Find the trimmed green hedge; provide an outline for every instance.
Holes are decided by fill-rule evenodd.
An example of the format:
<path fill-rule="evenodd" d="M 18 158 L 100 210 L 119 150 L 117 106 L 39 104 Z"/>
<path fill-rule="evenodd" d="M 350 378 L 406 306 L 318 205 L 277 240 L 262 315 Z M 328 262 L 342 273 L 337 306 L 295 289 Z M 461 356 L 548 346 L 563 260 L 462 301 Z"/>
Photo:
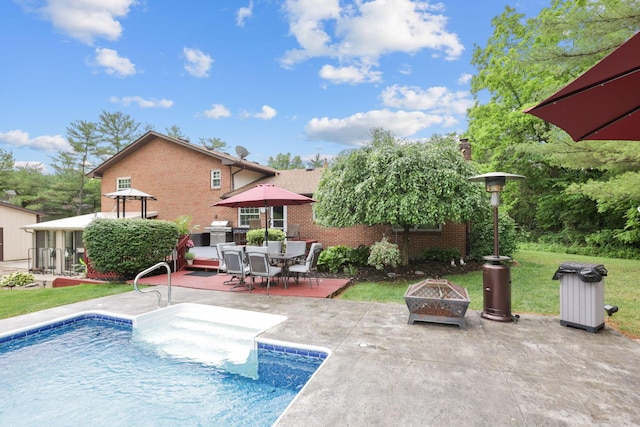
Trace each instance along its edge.
<path fill-rule="evenodd" d="M 256 246 L 263 246 L 265 233 L 264 229 L 254 229 L 247 231 L 246 235 L 247 245 Z M 285 241 L 285 234 L 282 230 L 276 229 L 268 229 L 268 241 Z"/>
<path fill-rule="evenodd" d="M 165 259 L 172 254 L 179 237 L 178 229 L 176 224 L 168 221 L 141 219 L 95 219 L 84 231 L 83 236 L 88 258 L 90 259 L 92 267 L 101 273 L 114 273 L 124 279 L 130 279 L 134 277 L 140 272 Z"/>

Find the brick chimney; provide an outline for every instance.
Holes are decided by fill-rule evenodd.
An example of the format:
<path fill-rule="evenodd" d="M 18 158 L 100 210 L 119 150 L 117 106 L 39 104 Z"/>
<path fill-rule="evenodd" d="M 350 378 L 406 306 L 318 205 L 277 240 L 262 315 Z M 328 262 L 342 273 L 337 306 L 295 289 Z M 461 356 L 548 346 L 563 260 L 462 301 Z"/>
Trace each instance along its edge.
<path fill-rule="evenodd" d="M 465 159 L 465 160 L 470 161 L 471 161 L 472 156 L 471 155 L 471 145 L 468 140 L 467 138 L 461 138 L 459 141 L 459 147 L 460 151 Z"/>

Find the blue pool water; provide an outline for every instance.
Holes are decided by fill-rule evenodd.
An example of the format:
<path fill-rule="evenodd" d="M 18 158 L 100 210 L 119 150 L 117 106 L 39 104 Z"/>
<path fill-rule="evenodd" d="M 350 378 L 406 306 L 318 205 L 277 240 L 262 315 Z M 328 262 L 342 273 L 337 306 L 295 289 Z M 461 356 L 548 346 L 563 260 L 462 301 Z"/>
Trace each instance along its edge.
<path fill-rule="evenodd" d="M 269 426 L 274 423 L 326 357 L 325 353 L 258 343 L 258 380 L 225 372 L 204 364 L 158 356 L 153 350 L 133 344 L 131 321 L 100 316 L 84 316 L 34 333 L 0 339 L 0 426 L 54 425 L 164 426 Z"/>

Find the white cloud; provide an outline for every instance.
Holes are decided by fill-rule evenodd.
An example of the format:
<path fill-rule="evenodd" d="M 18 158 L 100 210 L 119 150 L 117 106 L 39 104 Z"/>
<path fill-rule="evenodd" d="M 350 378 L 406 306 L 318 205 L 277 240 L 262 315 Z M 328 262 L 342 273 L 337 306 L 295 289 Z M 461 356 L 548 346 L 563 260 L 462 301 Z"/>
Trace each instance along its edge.
<path fill-rule="evenodd" d="M 455 59 L 461 55 L 463 48 L 456 34 L 446 31 L 447 18 L 443 15 L 431 13 L 428 3 L 420 1 L 402 0 L 377 0 L 361 3 L 359 10 L 359 15 L 344 17 L 338 24 L 338 33 L 344 32 L 345 36 L 341 43 L 341 48 L 351 54 L 375 58 L 383 54 L 394 52 L 401 52 L 414 53 L 425 48 L 445 52 L 447 59 Z"/>
<path fill-rule="evenodd" d="M 118 77 L 124 77 L 131 76 L 136 74 L 135 66 L 128 58 L 120 57 L 117 51 L 105 48 L 96 48 L 95 53 L 96 53 L 94 65 L 105 68 L 105 72 L 110 75 L 114 75 Z"/>
<path fill-rule="evenodd" d="M 42 162 L 38 161 L 15 161 L 14 163 L 14 167 L 17 168 L 34 169 L 39 170 L 43 173 L 46 172 L 46 167 Z"/>
<path fill-rule="evenodd" d="M 427 110 L 435 113 L 458 114 L 466 114 L 467 109 L 474 105 L 471 95 L 468 91 L 459 91 L 453 92 L 445 87 L 432 87 L 425 90 L 415 87 L 394 85 L 387 88 L 380 94 L 384 105 L 389 107 L 420 110 Z"/>
<path fill-rule="evenodd" d="M 91 45 L 96 38 L 104 38 L 110 40 L 116 40 L 121 36 L 122 27 L 118 19 L 125 17 L 129 12 L 130 7 L 135 4 L 135 0 L 110 0 L 106 1 L 94 0 L 46 0 L 46 5 L 36 10 L 46 19 L 50 21 L 56 29 L 84 43 Z"/>
<path fill-rule="evenodd" d="M 186 48 L 186 46 L 183 50 L 187 62 L 184 66 L 185 70 L 192 76 L 201 78 L 209 76 L 209 71 L 214 60 L 208 55 L 198 49 Z"/>
<path fill-rule="evenodd" d="M 236 25 L 240 27 L 244 27 L 245 20 L 251 17 L 252 16 L 253 2 L 254 1 L 250 1 L 248 6 L 246 7 L 242 7 L 237 11 L 236 24 Z"/>
<path fill-rule="evenodd" d="M 263 105 L 260 113 L 255 114 L 254 117 L 266 120 L 269 120 L 275 117 L 276 117 L 277 113 L 276 110 L 268 105 Z"/>
<path fill-rule="evenodd" d="M 339 0 L 286 0 L 285 9 L 291 34 L 295 37 L 300 47 L 286 52 L 282 62 L 283 66 L 290 67 L 309 58 L 325 56 L 338 59 L 342 62 L 357 62 L 363 64 L 376 64 L 380 56 L 398 52 L 413 54 L 425 49 L 444 53 L 447 60 L 457 59 L 464 49 L 457 35 L 446 30 L 448 18 L 441 14 L 444 8 L 442 3 L 431 5 L 425 1 L 399 0 L 382 0 L 358 1 L 341 8 Z"/>
<path fill-rule="evenodd" d="M 0 132 L 0 142 L 18 147 L 25 147 L 37 150 L 41 150 L 49 152 L 56 152 L 61 151 L 68 152 L 72 150 L 65 138 L 60 135 L 51 136 L 47 135 L 31 138 L 28 133 L 21 130 L 12 130 L 4 133 Z"/>
<path fill-rule="evenodd" d="M 339 67 L 335 67 L 331 65 L 324 65 L 319 72 L 320 77 L 331 82 L 338 84 L 344 83 L 355 84 L 367 82 L 377 82 L 381 81 L 381 72 L 372 70 L 368 68 L 358 68 L 354 66 Z"/>
<path fill-rule="evenodd" d="M 473 76 L 473 75 L 468 73 L 464 73 L 462 74 L 461 74 L 458 80 L 458 84 L 468 84 L 471 80 Z"/>
<path fill-rule="evenodd" d="M 245 112 L 242 117 L 248 118 L 252 117 L 253 118 L 257 118 L 267 120 L 269 120 L 277 116 L 277 111 L 273 108 L 268 105 L 263 105 L 260 113 L 249 113 Z"/>
<path fill-rule="evenodd" d="M 290 32 L 296 39 L 301 48 L 288 51 L 282 61 L 283 66 L 288 67 L 312 57 L 323 56 L 335 56 L 335 48 L 330 46 L 331 38 L 324 28 L 324 21 L 337 20 L 340 16 L 339 0 L 287 0 L 284 7 L 289 21 Z"/>
<path fill-rule="evenodd" d="M 374 110 L 363 113 L 358 113 L 342 119 L 325 117 L 310 119 L 305 128 L 305 134 L 311 140 L 321 140 L 354 145 L 367 140 L 370 136 L 370 130 L 374 128 L 384 128 L 399 137 L 407 137 L 433 125 L 440 125 L 451 123 L 450 118 L 439 115 L 428 114 L 417 111 L 392 111 L 385 109 L 383 110 Z"/>
<path fill-rule="evenodd" d="M 173 106 L 173 101 L 164 98 L 160 99 L 153 98 L 145 99 L 139 96 L 128 96 L 120 98 L 116 97 L 111 97 L 110 100 L 113 103 L 119 103 L 125 106 L 128 106 L 135 103 L 141 108 L 169 108 Z"/>
<path fill-rule="evenodd" d="M 221 104 L 213 104 L 211 109 L 204 111 L 204 116 L 205 116 L 212 119 L 217 119 L 225 117 L 230 117 L 231 115 L 230 111 L 223 105 Z"/>
<path fill-rule="evenodd" d="M 409 64 L 404 64 L 399 70 L 400 74 L 407 75 L 409 75 L 413 73 L 412 66 Z"/>

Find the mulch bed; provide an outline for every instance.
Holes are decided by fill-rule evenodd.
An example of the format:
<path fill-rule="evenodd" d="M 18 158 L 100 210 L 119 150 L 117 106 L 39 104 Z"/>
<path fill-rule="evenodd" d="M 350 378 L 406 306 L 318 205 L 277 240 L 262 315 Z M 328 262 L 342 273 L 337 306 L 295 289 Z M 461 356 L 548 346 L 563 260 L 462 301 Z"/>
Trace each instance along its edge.
<path fill-rule="evenodd" d="M 319 277 L 340 278 L 352 277 L 352 283 L 377 282 L 409 281 L 413 280 L 418 281 L 427 278 L 440 278 L 455 274 L 464 274 L 470 272 L 482 270 L 482 262 L 470 260 L 463 266 L 456 262 L 456 266 L 452 266 L 450 262 L 429 261 L 417 260 L 410 262 L 408 266 L 399 266 L 394 269 L 388 269 L 380 271 L 371 266 L 363 266 L 358 268 L 357 274 L 332 273 L 324 271 L 319 271 Z"/>

